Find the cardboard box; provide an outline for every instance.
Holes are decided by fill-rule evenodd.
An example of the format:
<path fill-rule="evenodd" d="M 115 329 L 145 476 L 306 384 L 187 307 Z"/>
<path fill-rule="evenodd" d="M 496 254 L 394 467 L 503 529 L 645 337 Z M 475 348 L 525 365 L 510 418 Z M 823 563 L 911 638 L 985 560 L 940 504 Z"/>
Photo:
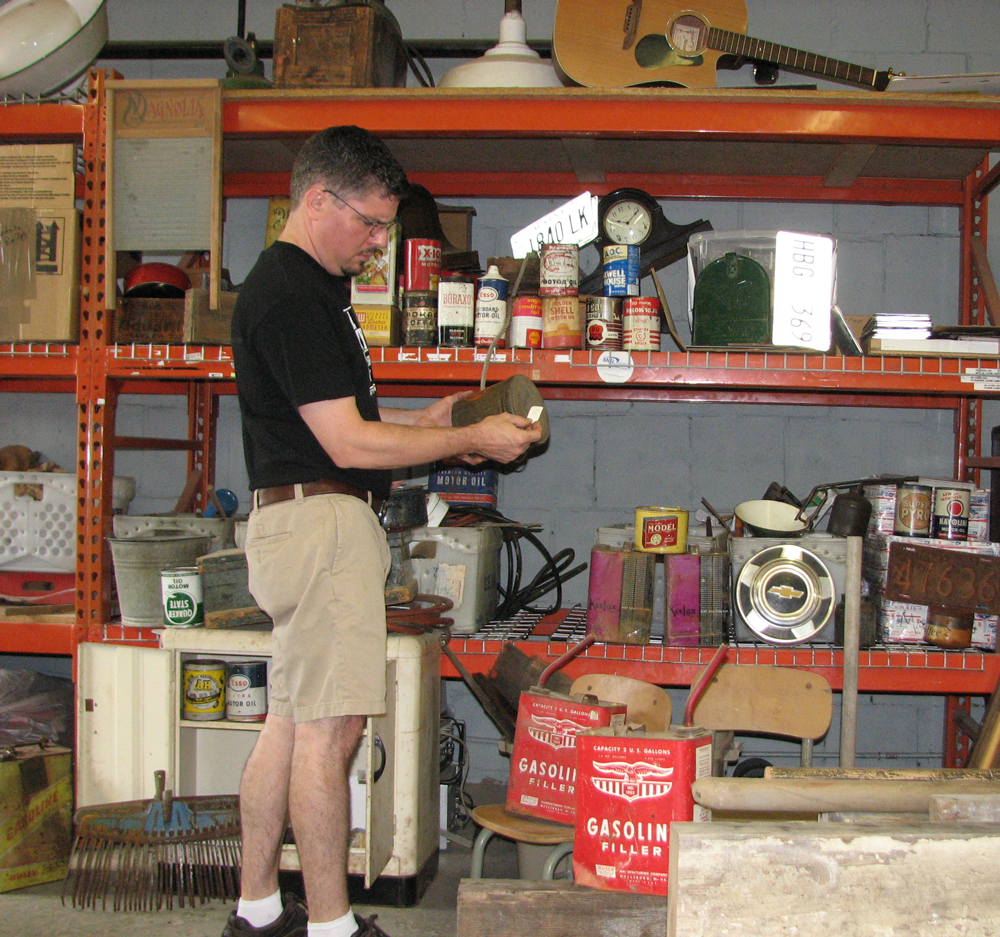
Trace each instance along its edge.
<path fill-rule="evenodd" d="M 0 147 L 0 207 L 30 207 L 38 209 L 72 209 L 75 204 L 76 179 L 75 174 L 75 144 L 18 144 Z"/>
<path fill-rule="evenodd" d="M 183 298 L 122 298 L 114 316 L 114 339 L 116 343 L 151 342 L 204 344 L 229 344 L 231 340 L 231 320 L 238 293 L 219 292 L 219 309 L 211 310 L 209 302 L 209 289 L 192 288 L 186 291 Z"/>
<path fill-rule="evenodd" d="M 68 748 L 32 745 L 17 749 L 12 760 L 0 762 L 0 893 L 66 877 L 72 841 L 72 808 L 73 798 L 71 752 Z"/>
<path fill-rule="evenodd" d="M 35 273 L 28 282 L 13 283 L 12 277 L 21 277 L 0 263 L 0 341 L 77 341 L 80 298 L 80 213 L 71 207 L 63 209 L 38 209 L 31 213 L 16 209 L 0 209 L 0 228 L 5 239 L 19 237 L 27 239 Z"/>

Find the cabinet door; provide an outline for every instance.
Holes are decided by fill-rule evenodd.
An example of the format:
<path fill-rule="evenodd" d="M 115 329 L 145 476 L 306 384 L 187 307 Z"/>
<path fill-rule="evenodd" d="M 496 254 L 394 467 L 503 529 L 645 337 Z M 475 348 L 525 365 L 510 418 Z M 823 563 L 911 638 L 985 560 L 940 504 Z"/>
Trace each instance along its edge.
<path fill-rule="evenodd" d="M 385 867 L 393 854 L 396 818 L 394 809 L 396 724 L 396 660 L 388 659 L 386 673 L 386 711 L 384 715 L 369 717 L 367 729 L 366 806 L 366 832 L 365 887 L 369 888 Z M 379 774 L 380 761 L 383 766 Z"/>
<path fill-rule="evenodd" d="M 154 770 L 165 769 L 167 789 L 175 788 L 174 742 L 178 699 L 172 654 L 158 649 L 83 642 L 78 652 L 77 719 L 77 806 L 151 798 L 154 794 Z"/>

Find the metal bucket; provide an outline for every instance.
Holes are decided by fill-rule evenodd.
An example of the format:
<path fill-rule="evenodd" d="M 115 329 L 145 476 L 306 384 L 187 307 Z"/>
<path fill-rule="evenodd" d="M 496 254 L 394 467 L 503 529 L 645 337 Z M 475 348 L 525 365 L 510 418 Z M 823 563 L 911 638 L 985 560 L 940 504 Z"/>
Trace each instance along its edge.
<path fill-rule="evenodd" d="M 190 536 L 186 531 L 169 532 L 161 531 L 151 535 L 122 538 L 108 538 L 112 553 L 118 597 L 123 624 L 138 627 L 161 627 L 163 623 L 163 610 L 160 573 L 163 569 L 184 566 L 195 566 L 197 557 L 206 554 L 211 549 L 211 536 Z"/>

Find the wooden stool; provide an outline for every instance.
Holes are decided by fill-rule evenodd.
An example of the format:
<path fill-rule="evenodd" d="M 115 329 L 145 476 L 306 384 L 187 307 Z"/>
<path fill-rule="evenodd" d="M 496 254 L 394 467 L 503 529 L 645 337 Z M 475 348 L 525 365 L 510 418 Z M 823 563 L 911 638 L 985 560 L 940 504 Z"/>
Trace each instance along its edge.
<path fill-rule="evenodd" d="M 552 846 L 553 848 L 545 862 L 542 872 L 543 880 L 552 880 L 558 862 L 571 852 L 573 847 L 574 827 L 545 820 L 521 816 L 509 812 L 500 803 L 473 808 L 472 815 L 474 822 L 481 828 L 474 843 L 470 877 L 481 880 L 485 848 L 494 835 L 499 835 L 519 843 Z"/>

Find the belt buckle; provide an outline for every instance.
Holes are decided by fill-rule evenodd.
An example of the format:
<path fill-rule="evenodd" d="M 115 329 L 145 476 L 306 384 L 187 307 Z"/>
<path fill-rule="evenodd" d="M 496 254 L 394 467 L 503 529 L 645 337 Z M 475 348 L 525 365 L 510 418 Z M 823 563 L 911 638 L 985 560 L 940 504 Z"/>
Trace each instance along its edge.
<path fill-rule="evenodd" d="M 385 498 L 382 502 L 381 508 L 376 512 L 380 525 L 384 527 L 384 522 L 387 514 L 389 499 Z M 368 492 L 369 500 L 369 505 L 374 512 L 374 496 L 371 491 Z"/>

